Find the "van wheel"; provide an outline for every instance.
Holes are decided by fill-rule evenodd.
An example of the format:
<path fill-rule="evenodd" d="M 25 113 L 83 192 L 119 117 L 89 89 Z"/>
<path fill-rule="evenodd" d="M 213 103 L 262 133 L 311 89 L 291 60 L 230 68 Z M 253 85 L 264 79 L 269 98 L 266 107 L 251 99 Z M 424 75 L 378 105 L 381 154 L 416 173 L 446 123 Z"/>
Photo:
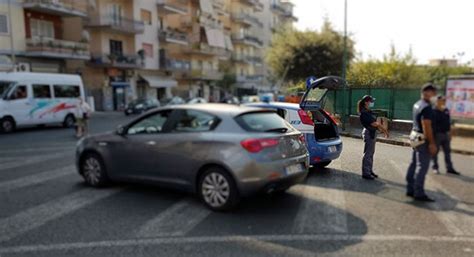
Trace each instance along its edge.
<path fill-rule="evenodd" d="M 68 114 L 65 118 L 63 122 L 63 127 L 68 128 L 72 128 L 75 124 L 75 118 L 72 114 Z"/>
<path fill-rule="evenodd" d="M 0 121 L 0 131 L 4 133 L 10 133 L 14 131 L 16 125 L 14 120 L 13 119 L 13 118 L 8 117 L 1 120 Z"/>
<path fill-rule="evenodd" d="M 84 179 L 87 184 L 93 187 L 101 187 L 106 185 L 109 183 L 109 179 L 106 173 L 106 169 L 102 159 L 98 154 L 93 153 L 89 153 L 82 157 L 79 166 L 80 164 L 80 172 Z"/>
<path fill-rule="evenodd" d="M 226 171 L 221 168 L 217 167 L 211 167 L 204 172 L 200 177 L 198 185 L 198 193 L 200 197 L 207 207 L 215 211 L 227 211 L 233 209 L 238 203 L 240 199 L 237 187 L 233 178 Z"/>

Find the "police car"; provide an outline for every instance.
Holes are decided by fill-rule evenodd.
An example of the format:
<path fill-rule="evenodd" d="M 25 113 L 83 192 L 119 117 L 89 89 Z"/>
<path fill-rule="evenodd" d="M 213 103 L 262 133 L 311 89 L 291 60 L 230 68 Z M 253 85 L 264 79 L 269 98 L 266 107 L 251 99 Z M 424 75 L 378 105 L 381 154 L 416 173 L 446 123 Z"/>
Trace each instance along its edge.
<path fill-rule="evenodd" d="M 304 134 L 308 150 L 310 154 L 310 164 L 317 167 L 324 167 L 330 164 L 332 160 L 339 158 L 343 148 L 343 144 L 337 127 L 337 123 L 330 114 L 323 109 L 323 104 L 328 91 L 342 87 L 345 82 L 342 78 L 330 76 L 322 78 L 317 80 L 312 78 L 308 81 L 307 90 L 300 103 L 301 104 L 275 102 L 259 103 L 250 103 L 245 105 L 276 110 L 278 114 L 286 120 L 297 129 Z"/>

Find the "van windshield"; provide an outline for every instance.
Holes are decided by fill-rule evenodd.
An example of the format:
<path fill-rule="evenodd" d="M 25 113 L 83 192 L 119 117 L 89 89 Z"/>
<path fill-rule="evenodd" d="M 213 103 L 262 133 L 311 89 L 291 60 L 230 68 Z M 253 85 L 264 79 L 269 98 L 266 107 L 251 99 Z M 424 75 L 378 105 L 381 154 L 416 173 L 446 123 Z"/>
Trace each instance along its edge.
<path fill-rule="evenodd" d="M 15 83 L 10 81 L 0 81 L 0 99 L 4 99 L 12 89 L 15 85 Z"/>

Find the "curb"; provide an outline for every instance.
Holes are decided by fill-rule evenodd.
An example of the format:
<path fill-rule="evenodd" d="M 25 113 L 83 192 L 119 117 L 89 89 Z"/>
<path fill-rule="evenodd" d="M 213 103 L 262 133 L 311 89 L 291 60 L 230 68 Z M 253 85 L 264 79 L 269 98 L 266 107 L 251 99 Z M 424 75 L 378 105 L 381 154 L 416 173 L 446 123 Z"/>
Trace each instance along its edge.
<path fill-rule="evenodd" d="M 410 147 L 410 145 L 409 143 L 404 141 L 391 139 L 381 138 L 377 138 L 377 142 L 385 143 L 388 144 L 401 146 Z M 454 153 L 465 155 L 474 155 L 474 151 L 466 150 L 455 149 L 451 149 L 451 152 Z M 357 134 L 353 134 L 348 132 L 340 132 L 340 134 L 341 136 L 353 138 L 358 139 L 362 139 L 362 136 Z"/>

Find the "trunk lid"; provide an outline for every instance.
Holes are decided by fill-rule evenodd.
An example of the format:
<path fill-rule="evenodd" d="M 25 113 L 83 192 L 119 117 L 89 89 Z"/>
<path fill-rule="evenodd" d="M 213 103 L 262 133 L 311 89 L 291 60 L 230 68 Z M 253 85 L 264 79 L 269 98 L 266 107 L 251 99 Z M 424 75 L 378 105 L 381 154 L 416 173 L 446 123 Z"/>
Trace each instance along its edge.
<path fill-rule="evenodd" d="M 300 108 L 306 111 L 314 110 L 318 110 L 324 108 L 324 104 L 327 95 L 329 91 L 336 90 L 340 89 L 346 86 L 346 82 L 343 78 L 335 76 L 329 76 L 318 79 L 311 77 L 306 81 L 307 89 L 304 95 L 301 100 L 300 104 Z"/>

